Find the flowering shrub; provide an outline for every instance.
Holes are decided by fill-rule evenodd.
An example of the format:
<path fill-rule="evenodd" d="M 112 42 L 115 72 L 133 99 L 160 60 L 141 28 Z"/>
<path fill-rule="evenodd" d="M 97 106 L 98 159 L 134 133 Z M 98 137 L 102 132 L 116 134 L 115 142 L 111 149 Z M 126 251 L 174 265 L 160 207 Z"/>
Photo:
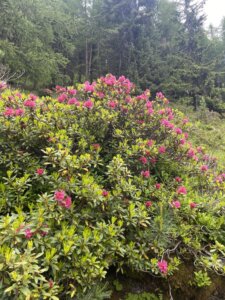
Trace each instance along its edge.
<path fill-rule="evenodd" d="M 105 278 L 110 267 L 115 266 L 119 271 L 127 267 L 136 271 L 159 275 L 166 279 L 179 271 L 179 264 L 191 263 L 195 272 L 205 272 L 214 271 L 220 274 L 225 272 L 224 258 L 225 249 L 224 226 L 224 198 L 225 176 L 217 170 L 215 159 L 207 155 L 201 147 L 194 148 L 188 139 L 189 123 L 182 113 L 169 107 L 169 102 L 161 92 L 152 100 L 148 89 L 141 95 L 135 96 L 135 86 L 123 76 L 118 79 L 109 74 L 93 83 L 88 82 L 67 88 L 56 86 L 55 97 L 38 98 L 34 95 L 27 95 L 8 89 L 3 85 L 0 103 L 0 208 L 1 212 L 0 225 L 0 296 L 5 299 L 38 299 L 70 299 L 80 292 L 84 292 L 98 282 Z"/>

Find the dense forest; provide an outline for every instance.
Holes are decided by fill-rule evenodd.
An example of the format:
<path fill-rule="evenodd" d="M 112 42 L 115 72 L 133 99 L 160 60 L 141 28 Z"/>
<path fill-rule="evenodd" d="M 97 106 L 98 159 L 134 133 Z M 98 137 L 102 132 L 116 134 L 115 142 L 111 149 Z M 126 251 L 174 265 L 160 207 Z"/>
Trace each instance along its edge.
<path fill-rule="evenodd" d="M 206 19 L 203 12 L 205 1 L 185 0 L 170 1 L 166 0 L 24 0 L 4 0 L 1 5 L 0 16 L 0 66 L 1 76 L 20 87 L 30 90 L 40 91 L 44 88 L 50 88 L 58 84 L 70 85 L 74 83 L 87 80 L 92 81 L 99 77 L 108 73 L 126 76 L 135 83 L 140 91 L 150 87 L 153 94 L 160 89 L 170 98 L 174 100 L 181 99 L 197 108 L 202 105 L 221 113 L 225 111 L 225 89 L 224 85 L 225 61 L 225 19 L 219 29 L 211 26 L 206 30 L 204 24 Z"/>

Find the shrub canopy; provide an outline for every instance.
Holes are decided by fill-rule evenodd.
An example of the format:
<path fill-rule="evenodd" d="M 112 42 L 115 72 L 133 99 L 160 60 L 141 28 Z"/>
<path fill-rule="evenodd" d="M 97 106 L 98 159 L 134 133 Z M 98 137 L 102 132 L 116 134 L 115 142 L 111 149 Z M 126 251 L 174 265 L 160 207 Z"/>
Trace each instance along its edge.
<path fill-rule="evenodd" d="M 206 154 L 202 147 L 194 147 L 188 139 L 188 133 L 191 127 L 186 117 L 180 112 L 170 107 L 169 102 L 161 92 L 157 93 L 156 99 L 152 99 L 149 90 L 140 95 L 135 95 L 135 86 L 125 77 L 116 78 L 110 74 L 92 83 L 86 82 L 75 87 L 57 87 L 51 96 L 39 98 L 32 94 L 28 95 L 9 89 L 1 82 L 0 115 L 0 214 L 0 265 L 1 299 L 25 299 L 32 295 L 32 299 L 60 299 L 64 297 L 69 299 L 77 293 L 85 291 L 105 278 L 110 267 L 115 266 L 119 271 L 127 267 L 138 272 L 147 272 L 167 278 L 179 270 L 179 265 L 188 262 L 192 264 L 196 274 L 196 282 L 199 286 L 210 283 L 206 270 L 211 270 L 224 275 L 225 268 L 223 259 L 225 251 L 224 226 L 224 200 L 225 174 L 218 172 L 215 159 Z"/>

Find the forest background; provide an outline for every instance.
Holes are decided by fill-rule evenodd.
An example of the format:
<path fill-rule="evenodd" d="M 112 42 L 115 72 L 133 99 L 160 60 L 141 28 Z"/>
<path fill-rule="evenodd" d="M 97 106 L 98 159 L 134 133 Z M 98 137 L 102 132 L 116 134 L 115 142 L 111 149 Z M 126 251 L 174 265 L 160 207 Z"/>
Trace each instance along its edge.
<path fill-rule="evenodd" d="M 4 0 L 1 6 L 0 17 L 0 66 L 2 76 L 7 74 L 11 82 L 25 89 L 30 90 L 40 91 L 44 88 L 53 87 L 57 84 L 71 85 L 75 82 L 90 81 L 108 73 L 116 75 L 124 75 L 134 82 L 141 91 L 150 87 L 153 94 L 161 89 L 167 96 L 175 101 L 179 99 L 197 108 L 205 105 L 210 109 L 221 113 L 225 112 L 225 19 L 217 29 L 211 25 L 206 31 L 204 24 L 206 17 L 203 12 L 205 1 L 183 0 L 176 1 L 160 0 L 35 0 Z"/>

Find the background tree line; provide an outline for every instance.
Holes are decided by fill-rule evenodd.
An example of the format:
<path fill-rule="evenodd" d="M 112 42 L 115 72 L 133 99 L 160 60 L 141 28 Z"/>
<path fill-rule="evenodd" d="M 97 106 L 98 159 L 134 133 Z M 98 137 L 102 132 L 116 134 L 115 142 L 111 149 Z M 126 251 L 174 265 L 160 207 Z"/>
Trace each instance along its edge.
<path fill-rule="evenodd" d="M 26 89 L 39 90 L 45 87 L 51 87 L 57 84 L 71 84 L 75 81 L 92 80 L 107 73 L 112 73 L 116 75 L 124 75 L 137 84 L 140 90 L 150 87 L 153 93 L 161 89 L 168 97 L 174 99 L 183 99 L 192 104 L 197 108 L 201 105 L 206 105 L 211 109 L 221 112 L 225 112 L 225 19 L 219 28 L 210 27 L 207 31 L 203 28 L 205 17 L 203 13 L 204 0 L 182 0 L 176 1 L 160 0 L 21 0 L 2 0 L 0 14 L 0 72 L 23 72 L 23 76 L 13 81 Z"/>

